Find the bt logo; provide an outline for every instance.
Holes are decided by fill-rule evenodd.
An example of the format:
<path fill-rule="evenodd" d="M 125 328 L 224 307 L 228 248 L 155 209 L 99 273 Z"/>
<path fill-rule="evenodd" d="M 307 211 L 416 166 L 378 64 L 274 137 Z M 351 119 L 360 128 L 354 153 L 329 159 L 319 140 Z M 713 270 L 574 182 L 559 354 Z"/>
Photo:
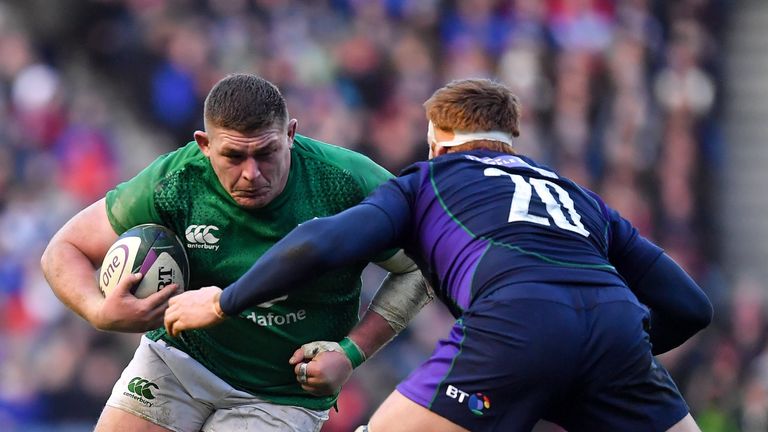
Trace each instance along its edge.
<path fill-rule="evenodd" d="M 451 385 L 448 385 L 445 395 L 457 401 L 457 403 L 463 404 L 466 399 L 468 408 L 474 415 L 481 416 L 484 414 L 484 410 L 490 409 L 490 399 L 482 393 L 479 392 L 471 395 Z"/>

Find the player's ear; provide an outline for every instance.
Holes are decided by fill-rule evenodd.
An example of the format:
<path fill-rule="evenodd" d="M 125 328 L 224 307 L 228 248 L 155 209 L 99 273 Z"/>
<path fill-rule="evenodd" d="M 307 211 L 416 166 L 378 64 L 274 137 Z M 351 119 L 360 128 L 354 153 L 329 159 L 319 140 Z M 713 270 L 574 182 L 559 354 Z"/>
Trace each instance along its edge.
<path fill-rule="evenodd" d="M 292 144 L 297 128 L 297 123 L 298 123 L 297 119 L 291 119 L 288 124 L 287 128 L 287 132 L 289 137 L 290 143 Z"/>
<path fill-rule="evenodd" d="M 433 151 L 434 157 L 440 156 L 448 153 L 448 148 L 437 144 L 434 147 Z"/>
<path fill-rule="evenodd" d="M 207 133 L 199 130 L 194 132 L 194 138 L 198 145 L 200 149 L 206 157 L 210 157 L 210 141 Z"/>

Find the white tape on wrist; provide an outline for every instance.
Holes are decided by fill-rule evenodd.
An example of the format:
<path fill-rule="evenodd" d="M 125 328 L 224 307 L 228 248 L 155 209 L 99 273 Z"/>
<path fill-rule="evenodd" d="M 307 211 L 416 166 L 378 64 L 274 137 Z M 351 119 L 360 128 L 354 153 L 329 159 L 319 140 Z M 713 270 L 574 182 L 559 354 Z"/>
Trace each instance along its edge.
<path fill-rule="evenodd" d="M 399 274 L 412 272 L 419 269 L 413 260 L 405 254 L 402 249 L 384 261 L 376 262 L 376 264 L 385 270 L 391 273 Z"/>
<path fill-rule="evenodd" d="M 383 317 L 397 334 L 404 329 L 410 321 L 434 296 L 419 270 L 404 274 L 396 274 L 390 273 L 385 279 L 369 305 L 369 310 L 375 312 Z"/>
<path fill-rule="evenodd" d="M 302 345 L 303 353 L 305 358 L 311 359 L 323 352 L 336 351 L 334 352 L 345 353 L 341 347 L 338 342 L 324 341 L 315 341 Z"/>

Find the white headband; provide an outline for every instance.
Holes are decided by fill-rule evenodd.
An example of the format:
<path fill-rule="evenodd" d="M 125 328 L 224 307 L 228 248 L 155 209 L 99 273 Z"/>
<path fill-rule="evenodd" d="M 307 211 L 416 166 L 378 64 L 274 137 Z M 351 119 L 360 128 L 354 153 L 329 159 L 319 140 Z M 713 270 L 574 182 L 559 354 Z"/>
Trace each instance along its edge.
<path fill-rule="evenodd" d="M 449 147 L 461 145 L 471 141 L 484 140 L 501 142 L 511 146 L 512 144 L 512 138 L 510 134 L 498 130 L 477 132 L 466 132 L 455 130 L 453 131 L 454 135 L 453 139 L 449 141 L 437 141 L 434 130 L 434 125 L 432 121 L 429 121 L 428 130 L 428 138 L 429 142 L 434 142 L 444 147 Z"/>

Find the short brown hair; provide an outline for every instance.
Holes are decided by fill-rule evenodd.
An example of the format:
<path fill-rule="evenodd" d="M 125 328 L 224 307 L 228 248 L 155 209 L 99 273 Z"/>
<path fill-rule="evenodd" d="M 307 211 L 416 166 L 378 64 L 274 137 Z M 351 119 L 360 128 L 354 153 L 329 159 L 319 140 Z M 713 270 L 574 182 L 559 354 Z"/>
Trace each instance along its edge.
<path fill-rule="evenodd" d="M 445 130 L 459 130 L 465 132 L 477 132 L 497 130 L 508 133 L 515 137 L 519 136 L 519 123 L 521 112 L 521 105 L 519 99 L 508 87 L 488 79 L 465 79 L 453 81 L 436 91 L 424 104 L 427 118 L 432 121 L 435 127 Z M 462 151 L 478 148 L 483 148 L 510 153 L 510 146 L 496 141 L 481 140 L 471 142 L 452 148 L 453 151 Z"/>
<path fill-rule="evenodd" d="M 288 114 L 285 100 L 276 86 L 270 82 L 256 75 L 240 73 L 228 75 L 217 83 L 211 90 L 205 100 L 204 113 L 205 120 L 216 126 L 241 132 L 249 132 L 277 125 L 287 124 Z"/>

